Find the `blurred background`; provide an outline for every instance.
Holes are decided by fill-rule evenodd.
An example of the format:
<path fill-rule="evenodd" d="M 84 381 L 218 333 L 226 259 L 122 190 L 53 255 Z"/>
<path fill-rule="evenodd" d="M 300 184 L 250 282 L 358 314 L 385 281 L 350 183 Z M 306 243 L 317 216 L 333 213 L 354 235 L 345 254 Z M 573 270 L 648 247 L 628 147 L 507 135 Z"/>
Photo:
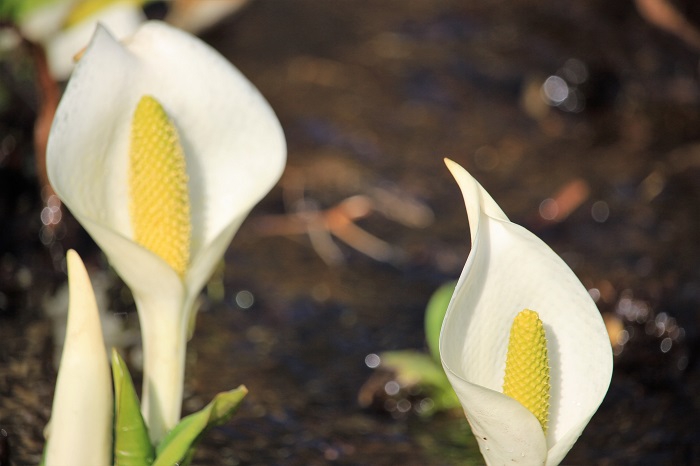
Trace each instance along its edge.
<path fill-rule="evenodd" d="M 430 295 L 443 283 L 458 277 L 469 252 L 468 224 L 460 192 L 442 162 L 446 156 L 465 166 L 485 187 L 513 221 L 531 229 L 564 258 L 591 293 L 605 319 L 615 355 L 615 370 L 608 395 L 564 463 L 606 465 L 700 465 L 700 242 L 700 90 L 698 83 L 700 5 L 688 0 L 585 1 L 521 0 L 387 0 L 381 1 L 251 0 L 198 34 L 230 60 L 260 89 L 282 121 L 289 147 L 288 166 L 279 184 L 254 210 L 234 240 L 203 298 L 196 331 L 189 347 L 184 412 L 198 410 L 217 393 L 245 383 L 251 391 L 244 406 L 231 422 L 208 433 L 194 464 L 221 465 L 479 465 L 482 461 L 461 411 L 436 411 L 427 391 L 397 382 L 392 373 L 375 370 L 385 350 L 426 349 L 422 318 Z M 138 325 L 130 296 L 94 244 L 45 186 L 34 159 L 41 146 L 40 121 L 54 95 L 34 46 L 3 37 L 0 98 L 0 463 L 37 464 L 43 445 L 42 431 L 49 417 L 65 304 L 65 249 L 76 248 L 88 264 L 113 340 L 138 368 Z M 155 2 L 146 9 L 151 17 L 164 18 L 171 5 Z"/>

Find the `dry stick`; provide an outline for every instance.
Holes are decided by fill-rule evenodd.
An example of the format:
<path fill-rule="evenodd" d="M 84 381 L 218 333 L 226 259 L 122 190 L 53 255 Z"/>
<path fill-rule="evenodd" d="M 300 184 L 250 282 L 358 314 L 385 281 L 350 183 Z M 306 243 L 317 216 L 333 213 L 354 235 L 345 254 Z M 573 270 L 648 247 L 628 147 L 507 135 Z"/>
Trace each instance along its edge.
<path fill-rule="evenodd" d="M 683 14 L 676 9 L 668 0 L 635 0 L 636 5 L 639 12 L 646 20 L 658 27 L 670 33 L 675 35 L 697 50 L 700 50 L 700 32 L 697 27 L 690 23 Z"/>
<path fill-rule="evenodd" d="M 29 43 L 30 50 L 35 64 L 38 95 L 38 102 L 37 117 L 35 122 L 34 133 L 35 159 L 37 175 L 40 184 L 42 197 L 45 202 L 54 192 L 49 183 L 46 166 L 46 156 L 47 142 L 50 129 L 60 98 L 60 89 L 58 84 L 50 74 L 44 49 L 40 45 Z"/>

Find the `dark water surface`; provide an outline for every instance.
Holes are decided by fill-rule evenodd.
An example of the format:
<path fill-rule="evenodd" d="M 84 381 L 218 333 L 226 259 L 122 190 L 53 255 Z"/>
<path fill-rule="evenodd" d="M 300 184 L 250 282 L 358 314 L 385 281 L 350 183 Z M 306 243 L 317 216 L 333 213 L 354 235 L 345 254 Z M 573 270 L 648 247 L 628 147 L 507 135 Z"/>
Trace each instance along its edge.
<path fill-rule="evenodd" d="M 246 10 L 202 36 L 244 72 L 270 102 L 283 124 L 289 145 L 289 165 L 281 182 L 253 212 L 227 251 L 226 262 L 204 303 L 189 351 L 185 411 L 197 410 L 216 393 L 245 383 L 251 392 L 235 420 L 209 433 L 195 463 L 214 465 L 442 465 L 479 464 L 481 460 L 461 413 L 441 413 L 429 418 L 419 416 L 419 394 L 388 395 L 365 385 L 374 372 L 365 365 L 366 355 L 394 349 L 424 349 L 423 312 L 430 294 L 442 283 L 459 275 L 469 250 L 467 219 L 460 193 L 441 160 L 447 156 L 464 165 L 491 193 L 511 219 L 533 230 L 565 258 L 597 300 L 615 343 L 615 374 L 607 397 L 564 463 L 590 465 L 700 465 L 700 367 L 698 360 L 700 301 L 700 126 L 697 52 L 643 20 L 631 2 L 471 1 L 386 0 L 381 2 L 290 0 L 255 0 Z M 48 418 L 55 376 L 51 325 L 40 309 L 66 277 L 54 267 L 66 247 L 76 247 L 95 273 L 107 264 L 69 216 L 63 219 L 60 242 L 40 241 L 42 203 L 31 172 L 32 87 L 21 80 L 27 69 L 3 67 L 4 95 L 0 124 L 0 425 L 8 434 L 15 464 L 35 464 L 42 449 L 41 432 Z M 129 326 L 136 322 L 131 303 L 117 280 L 107 277 L 111 307 Z M 324 209 L 332 209 L 324 219 L 350 245 L 317 229 L 305 235 L 304 228 Z M 358 406 L 361 387 L 377 396 L 370 408 Z M 346 217 L 358 217 L 356 224 L 382 241 L 347 228 Z M 699 24 L 698 8 L 688 4 L 683 11 Z"/>

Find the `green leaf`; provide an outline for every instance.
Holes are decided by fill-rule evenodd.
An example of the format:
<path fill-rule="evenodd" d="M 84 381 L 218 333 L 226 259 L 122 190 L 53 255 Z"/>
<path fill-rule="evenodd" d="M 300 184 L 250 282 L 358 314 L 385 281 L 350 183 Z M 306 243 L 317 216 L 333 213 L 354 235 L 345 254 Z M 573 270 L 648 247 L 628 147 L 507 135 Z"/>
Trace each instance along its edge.
<path fill-rule="evenodd" d="M 434 402 L 434 410 L 448 410 L 461 405 L 441 365 L 437 363 L 430 355 L 416 350 L 403 350 L 380 353 L 381 366 L 393 372 L 398 382 L 404 387 L 420 386 L 425 390 Z"/>
<path fill-rule="evenodd" d="M 430 351 L 436 362 L 440 363 L 439 346 L 439 337 L 443 321 L 450 301 L 456 286 L 456 282 L 452 281 L 443 285 L 436 290 L 431 297 L 426 308 L 425 321 L 426 340 Z"/>
<path fill-rule="evenodd" d="M 246 387 L 242 385 L 233 390 L 217 394 L 214 398 L 205 408 L 182 419 L 166 436 L 157 447 L 157 456 L 153 466 L 171 466 L 175 464 L 186 465 L 191 461 L 196 444 L 206 430 L 212 427 L 223 424 L 231 418 L 239 406 L 248 391 Z"/>
<path fill-rule="evenodd" d="M 150 441 L 147 429 L 140 410 L 140 404 L 127 367 L 124 361 L 115 349 L 112 349 L 112 367 L 115 395 L 114 466 L 150 466 L 154 460 L 155 454 L 154 449 Z"/>
<path fill-rule="evenodd" d="M 45 466 L 46 459 L 47 447 L 46 449 L 47 444 L 45 444 L 44 448 L 40 462 L 38 466 Z"/>
<path fill-rule="evenodd" d="M 0 3 L 0 19 L 5 20 L 9 20 L 15 22 L 20 22 L 26 18 L 29 15 L 43 8 L 48 7 L 54 4 L 65 1 L 66 0 L 2 0 Z"/>

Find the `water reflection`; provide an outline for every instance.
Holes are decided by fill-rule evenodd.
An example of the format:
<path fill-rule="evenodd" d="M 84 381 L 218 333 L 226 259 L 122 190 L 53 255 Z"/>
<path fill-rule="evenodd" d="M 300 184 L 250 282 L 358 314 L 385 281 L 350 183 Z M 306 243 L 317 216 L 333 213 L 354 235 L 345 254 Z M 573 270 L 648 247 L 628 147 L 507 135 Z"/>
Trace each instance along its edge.
<path fill-rule="evenodd" d="M 610 209 L 606 201 L 595 201 L 591 207 L 591 215 L 595 221 L 599 223 L 603 223 L 609 219 L 610 213 Z"/>
<path fill-rule="evenodd" d="M 606 322 L 615 354 L 620 355 L 628 344 L 641 337 L 643 328 L 643 334 L 656 340 L 660 352 L 664 354 L 669 353 L 675 343 L 681 343 L 685 341 L 686 332 L 684 328 L 679 325 L 676 319 L 665 312 L 655 313 L 651 307 L 648 301 L 634 298 L 631 290 L 624 290 L 616 304 L 614 316 L 607 315 Z M 678 360 L 678 370 L 683 370 L 683 365 L 688 363 Z M 588 290 L 594 298 L 598 295 L 597 290 Z"/>
<path fill-rule="evenodd" d="M 582 112 L 585 108 L 586 96 L 580 87 L 585 84 L 589 76 L 588 68 L 584 62 L 575 58 L 571 58 L 566 60 L 564 64 L 557 72 L 557 74 L 547 77 L 544 81 L 541 87 L 541 95 L 543 100 L 547 105 L 558 108 L 567 112 L 577 113 Z"/>
<path fill-rule="evenodd" d="M 369 353 L 365 358 L 365 364 L 368 368 L 373 369 L 378 367 L 381 361 L 379 356 L 378 355 L 374 353 Z"/>
<path fill-rule="evenodd" d="M 238 306 L 242 309 L 249 309 L 253 305 L 255 300 L 253 294 L 249 291 L 243 290 L 236 293 L 235 297 L 235 301 Z"/>

